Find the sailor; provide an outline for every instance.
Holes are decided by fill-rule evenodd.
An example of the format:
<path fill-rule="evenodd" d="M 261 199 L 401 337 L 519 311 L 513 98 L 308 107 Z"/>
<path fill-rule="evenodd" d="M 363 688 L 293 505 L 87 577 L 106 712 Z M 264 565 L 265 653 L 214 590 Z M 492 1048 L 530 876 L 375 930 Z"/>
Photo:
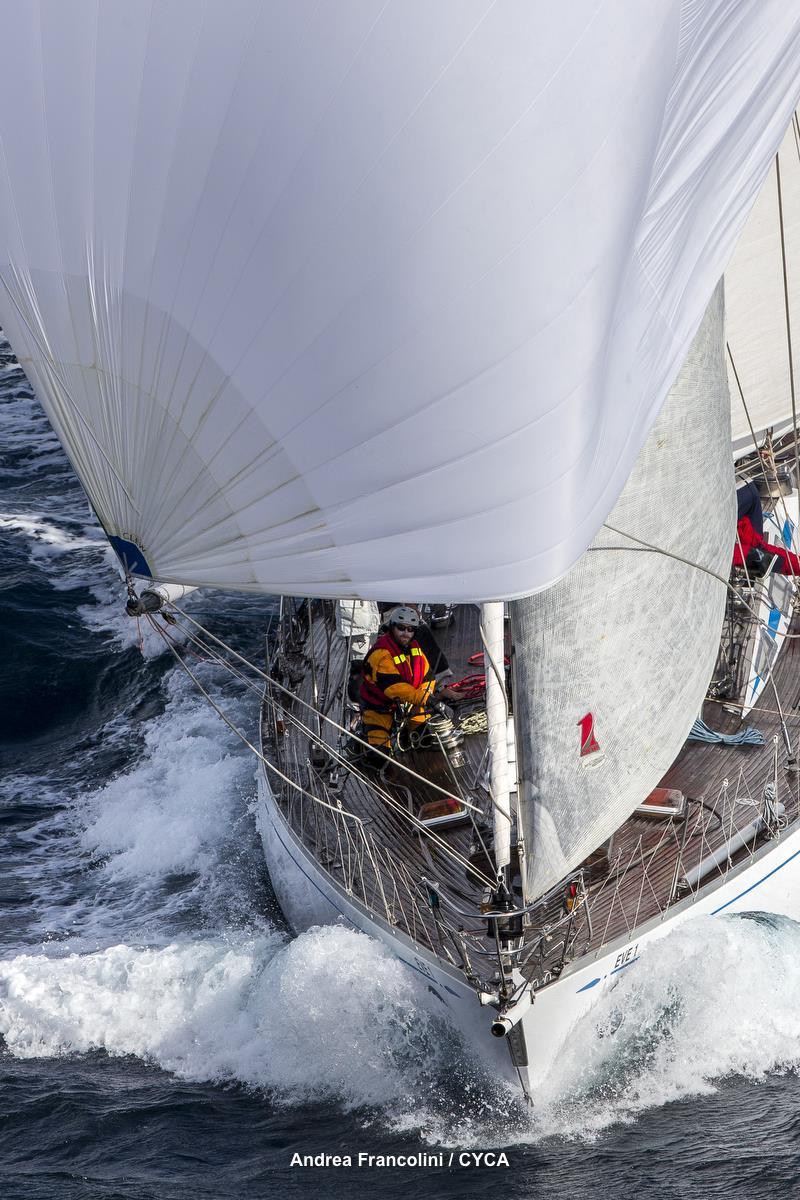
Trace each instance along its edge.
<path fill-rule="evenodd" d="M 391 753 L 391 734 L 394 723 L 406 719 L 413 728 L 420 729 L 430 717 L 430 705 L 436 685 L 430 663 L 416 636 L 421 624 L 417 611 L 409 606 L 397 606 L 390 611 L 385 621 L 386 631 L 378 637 L 365 659 L 359 700 L 365 736 L 371 746 L 385 753 Z M 452 688 L 438 690 L 438 698 L 454 700 L 459 696 Z"/>
<path fill-rule="evenodd" d="M 751 480 L 738 488 L 736 492 L 737 506 L 737 523 L 744 518 L 748 519 L 752 527 L 759 536 L 763 537 L 764 532 L 763 511 L 759 490 L 757 484 Z"/>
<path fill-rule="evenodd" d="M 800 575 L 800 558 L 784 547 L 767 541 L 763 535 L 763 513 L 760 497 L 755 483 L 751 482 L 737 490 L 737 535 L 733 556 L 733 565 L 747 568 L 757 574 L 763 574 L 769 564 L 770 555 L 778 559 L 777 572 L 789 575 Z"/>

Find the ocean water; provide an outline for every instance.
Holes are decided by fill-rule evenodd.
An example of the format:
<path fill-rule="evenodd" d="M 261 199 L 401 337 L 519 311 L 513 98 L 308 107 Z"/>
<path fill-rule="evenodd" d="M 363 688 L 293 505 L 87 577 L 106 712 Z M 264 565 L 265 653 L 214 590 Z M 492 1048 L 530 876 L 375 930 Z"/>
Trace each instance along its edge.
<path fill-rule="evenodd" d="M 800 926 L 785 920 L 735 918 L 693 922 L 644 958 L 576 1029 L 535 1109 L 487 1076 L 431 1010 L 416 978 L 374 942 L 345 928 L 316 929 L 293 939 L 275 905 L 254 825 L 255 764 L 150 632 L 142 638 L 123 612 L 124 596 L 103 536 L 30 388 L 7 348 L 0 344 L 0 626 L 2 630 L 0 840 L 0 1196 L 3 1200 L 226 1197 L 482 1196 L 535 1197 L 794 1197 L 800 1168 L 798 1061 L 800 1054 Z M 199 618 L 258 660 L 271 607 L 268 601 L 199 593 L 186 602 Z M 207 663 L 194 668 L 242 728 L 252 732 L 257 704 Z M 428 1155 L 423 1166 L 292 1167 L 292 1155 Z M 508 1165 L 476 1165 L 474 1156 L 489 1152 Z"/>

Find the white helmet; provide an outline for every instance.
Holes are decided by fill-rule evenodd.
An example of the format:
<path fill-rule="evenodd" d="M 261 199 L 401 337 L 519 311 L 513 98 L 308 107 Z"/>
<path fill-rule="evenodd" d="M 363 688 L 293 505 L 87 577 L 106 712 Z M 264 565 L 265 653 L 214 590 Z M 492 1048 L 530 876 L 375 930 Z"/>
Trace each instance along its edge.
<path fill-rule="evenodd" d="M 388 613 L 386 619 L 386 624 L 390 626 L 402 624 L 414 629 L 418 628 L 420 624 L 420 619 L 417 613 L 413 608 L 406 606 L 397 606 Z"/>

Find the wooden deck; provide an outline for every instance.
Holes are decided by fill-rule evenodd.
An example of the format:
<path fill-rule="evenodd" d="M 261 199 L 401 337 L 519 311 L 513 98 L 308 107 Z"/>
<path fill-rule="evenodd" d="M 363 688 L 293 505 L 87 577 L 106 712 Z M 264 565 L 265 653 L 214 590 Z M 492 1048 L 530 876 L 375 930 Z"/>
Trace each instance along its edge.
<path fill-rule="evenodd" d="M 315 705 L 338 725 L 355 726 L 358 712 L 342 698 L 348 668 L 346 643 L 332 632 L 331 606 L 315 602 L 310 636 L 285 654 L 281 669 L 284 682 L 290 681 L 298 699 L 276 715 L 264 705 L 265 745 L 294 785 L 277 789 L 287 819 L 338 885 L 422 944 L 458 964 L 461 934 L 476 948 L 483 943 L 488 961 L 494 946 L 479 912 L 486 890 L 467 860 L 480 849 L 481 820 L 429 836 L 414 829 L 407 816 L 438 794 L 431 783 L 452 795 L 462 795 L 483 812 L 485 826 L 492 826 L 485 784 L 485 735 L 471 734 L 462 742 L 463 763 L 453 767 L 439 748 L 406 753 L 388 781 L 375 773 L 345 770 L 339 756 L 346 742 L 334 725 L 319 724 L 319 731 L 331 752 L 322 755 L 304 725 L 316 729 L 307 705 Z M 684 817 L 669 819 L 634 815 L 615 833 L 610 846 L 585 864 L 586 903 L 567 911 L 566 885 L 533 913 L 525 934 L 525 974 L 541 982 L 561 971 L 565 962 L 628 933 L 687 894 L 681 882 L 687 871 L 753 821 L 762 807 L 765 783 L 773 779 L 777 737 L 778 796 L 790 825 L 800 814 L 800 776 L 784 770 L 786 755 L 774 687 L 768 686 L 746 723 L 762 732 L 766 743 L 761 748 L 687 743 L 661 784 L 678 789 L 688 798 Z M 456 680 L 482 670 L 467 660 L 480 649 L 476 607 L 460 606 L 449 629 L 436 632 Z M 775 682 L 793 745 L 800 739 L 800 642 L 790 637 L 777 663 Z M 743 723 L 720 703 L 707 701 L 702 716 L 712 730 L 735 733 Z M 732 857 L 734 867 L 765 843 L 765 834 Z M 475 711 L 481 700 L 459 706 L 459 715 Z M 726 861 L 702 882 L 723 874 L 732 864 Z M 431 905 L 430 884 L 445 906 Z"/>

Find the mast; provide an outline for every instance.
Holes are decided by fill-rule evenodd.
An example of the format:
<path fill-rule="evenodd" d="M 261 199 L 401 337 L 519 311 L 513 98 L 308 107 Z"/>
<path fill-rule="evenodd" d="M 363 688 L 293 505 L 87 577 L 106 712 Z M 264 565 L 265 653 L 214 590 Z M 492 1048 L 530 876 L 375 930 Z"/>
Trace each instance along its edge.
<path fill-rule="evenodd" d="M 499 876 L 505 880 L 506 870 L 510 863 L 511 818 L 508 749 L 508 701 L 506 692 L 504 660 L 505 648 L 504 621 L 504 604 L 501 600 L 481 603 L 480 631 L 484 648 L 490 789 L 493 811 L 495 865 Z"/>

